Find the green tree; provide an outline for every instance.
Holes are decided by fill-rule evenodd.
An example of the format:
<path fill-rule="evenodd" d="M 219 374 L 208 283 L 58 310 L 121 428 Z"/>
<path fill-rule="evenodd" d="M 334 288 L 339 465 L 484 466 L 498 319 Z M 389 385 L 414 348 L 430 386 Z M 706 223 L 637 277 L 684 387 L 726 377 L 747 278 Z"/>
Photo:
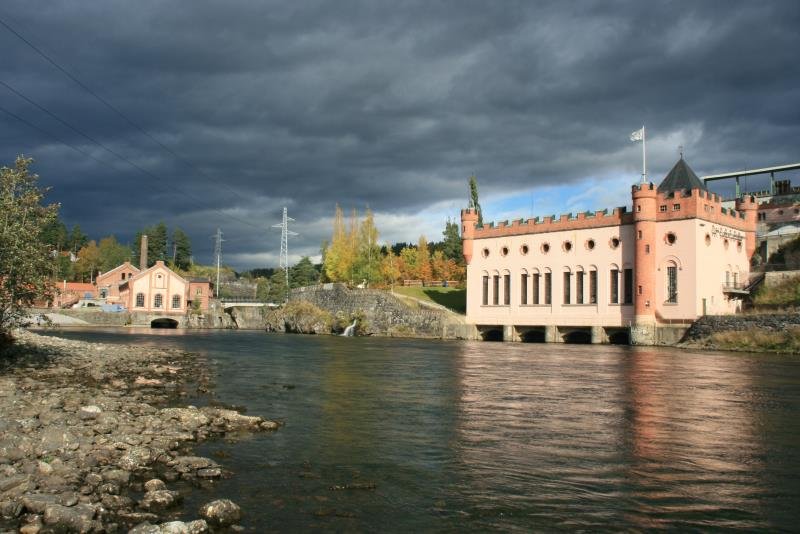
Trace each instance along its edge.
<path fill-rule="evenodd" d="M 191 263 L 191 243 L 188 235 L 179 228 L 175 228 L 172 235 L 172 239 L 174 255 L 174 264 L 179 268 L 184 270 L 188 269 Z"/>
<path fill-rule="evenodd" d="M 68 249 L 74 253 L 75 253 L 87 244 L 89 240 L 87 235 L 83 233 L 79 225 L 75 224 L 73 227 L 67 242 Z"/>
<path fill-rule="evenodd" d="M 482 216 L 482 212 L 479 201 L 477 182 L 476 176 L 472 175 L 469 180 L 470 194 L 470 203 L 469 207 L 473 208 L 477 211 L 478 217 L 478 221 L 477 223 L 479 226 L 483 224 Z"/>
<path fill-rule="evenodd" d="M 140 260 L 141 240 L 143 235 L 148 235 L 147 259 L 147 263 L 146 267 L 152 267 L 158 260 L 167 261 L 167 239 L 168 231 L 165 223 L 161 222 L 156 225 L 147 227 L 142 230 L 137 232 L 132 247 L 132 259 L 135 265 L 139 266 Z"/>
<path fill-rule="evenodd" d="M 129 247 L 120 244 L 113 235 L 101 239 L 98 245 L 99 259 L 99 268 L 101 272 L 106 272 L 120 265 L 126 261 L 130 261 L 131 257 L 131 251 Z"/>
<path fill-rule="evenodd" d="M 290 270 L 290 284 L 291 288 L 302 287 L 312 285 L 317 283 L 319 278 L 319 273 L 308 256 L 305 256 L 294 266 Z"/>
<path fill-rule="evenodd" d="M 44 227 L 41 234 L 41 238 L 43 242 L 51 246 L 58 251 L 68 249 L 67 245 L 68 241 L 68 231 L 64 223 L 60 219 L 55 218 Z"/>
<path fill-rule="evenodd" d="M 459 224 L 448 219 L 445 226 L 443 233 L 444 240 L 443 240 L 441 249 L 445 258 L 452 259 L 459 263 L 463 262 L 462 245 L 462 241 L 459 232 Z"/>
<path fill-rule="evenodd" d="M 270 284 L 267 278 L 260 277 L 256 279 L 257 288 L 256 291 L 256 298 L 260 301 L 265 302 L 269 301 L 269 292 Z"/>
<path fill-rule="evenodd" d="M 153 265 L 158 260 L 167 262 L 166 261 L 168 257 L 167 252 L 167 247 L 168 229 L 164 222 L 160 222 L 152 228 L 152 232 L 148 236 L 148 260 L 149 265 Z"/>
<path fill-rule="evenodd" d="M 20 156 L 16 160 L 14 168 L 0 167 L 0 344 L 11 342 L 10 329 L 25 321 L 26 308 L 38 300 L 52 299 L 52 286 L 53 260 L 50 247 L 41 240 L 42 231 L 57 217 L 58 205 L 42 206 L 43 191 L 36 186 L 37 176 L 28 172 L 31 159 Z"/>
<path fill-rule="evenodd" d="M 286 277 L 284 269 L 277 269 L 270 279 L 268 298 L 269 302 L 278 303 L 285 303 L 288 299 L 288 292 L 286 284 Z"/>

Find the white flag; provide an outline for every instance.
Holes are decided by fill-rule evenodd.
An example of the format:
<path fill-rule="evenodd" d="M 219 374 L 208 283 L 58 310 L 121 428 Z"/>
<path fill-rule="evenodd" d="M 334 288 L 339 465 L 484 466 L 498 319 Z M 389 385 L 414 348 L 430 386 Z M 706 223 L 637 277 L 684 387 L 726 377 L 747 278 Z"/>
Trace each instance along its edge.
<path fill-rule="evenodd" d="M 630 140 L 635 142 L 638 141 L 642 141 L 644 136 L 644 127 L 640 129 L 635 131 L 630 134 Z"/>

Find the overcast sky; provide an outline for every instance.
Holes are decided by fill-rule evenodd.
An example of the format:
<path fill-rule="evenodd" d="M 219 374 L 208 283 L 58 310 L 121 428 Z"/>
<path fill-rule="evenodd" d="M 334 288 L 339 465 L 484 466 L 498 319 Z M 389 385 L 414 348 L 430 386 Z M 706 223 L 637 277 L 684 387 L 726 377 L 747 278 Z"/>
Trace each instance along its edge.
<path fill-rule="evenodd" d="M 210 264 L 216 227 L 224 231 L 224 262 L 241 269 L 278 264 L 280 210 L 286 205 L 300 235 L 290 241 L 291 256 L 318 255 L 321 242 L 329 237 L 334 206 L 374 210 L 382 241 L 416 241 L 421 233 L 437 241 L 448 217 L 456 218 L 466 201 L 468 176 L 477 174 L 486 221 L 629 205 L 629 189 L 641 172 L 641 145 L 629 142 L 629 133 L 646 124 L 648 173 L 657 183 L 675 162 L 682 144 L 687 161 L 699 175 L 800 161 L 800 4 L 797 0 L 758 2 L 528 1 L 313 2 L 104 0 L 97 1 L 4 0 L 0 6 L 0 163 L 9 166 L 20 152 L 35 158 L 36 171 L 69 225 L 77 223 L 94 238 L 112 233 L 126 243 L 140 227 L 159 221 L 182 228 L 191 236 L 196 261 Z"/>

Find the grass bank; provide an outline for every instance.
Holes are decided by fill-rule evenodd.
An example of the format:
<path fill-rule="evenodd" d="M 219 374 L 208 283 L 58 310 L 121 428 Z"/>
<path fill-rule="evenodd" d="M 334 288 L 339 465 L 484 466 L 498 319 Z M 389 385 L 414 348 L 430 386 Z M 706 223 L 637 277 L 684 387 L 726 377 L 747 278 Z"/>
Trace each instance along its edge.
<path fill-rule="evenodd" d="M 712 334 L 709 339 L 709 344 L 717 349 L 756 352 L 767 352 L 800 354 L 800 327 L 793 327 L 780 332 L 758 330 L 748 331 L 725 331 Z"/>
<path fill-rule="evenodd" d="M 393 288 L 394 293 L 411 297 L 424 301 L 428 301 L 445 307 L 453 311 L 462 315 L 466 313 L 466 288 L 436 287 L 408 287 L 402 286 Z"/>

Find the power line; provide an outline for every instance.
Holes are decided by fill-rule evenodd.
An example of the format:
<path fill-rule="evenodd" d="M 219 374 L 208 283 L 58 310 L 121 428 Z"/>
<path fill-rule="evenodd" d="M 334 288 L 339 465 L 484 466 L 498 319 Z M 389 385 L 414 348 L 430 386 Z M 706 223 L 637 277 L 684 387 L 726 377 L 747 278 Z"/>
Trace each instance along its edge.
<path fill-rule="evenodd" d="M 225 188 L 243 200 L 250 200 L 245 197 L 226 184 L 209 175 L 191 162 L 181 156 L 164 144 L 112 104 L 98 94 L 33 43 L 18 32 L 0 17 L 0 24 L 26 44 L 49 63 L 61 72 L 80 87 L 129 124 L 179 161 L 215 183 L 219 183 Z"/>
<path fill-rule="evenodd" d="M 227 217 L 242 224 L 255 228 L 259 227 L 237 217 L 225 213 L 217 208 L 204 203 L 195 197 L 170 185 L 168 180 L 154 174 L 140 166 L 128 158 L 95 139 L 49 110 L 49 109 L 28 97 L 4 81 L 0 80 L 0 84 L 16 95 L 81 136 L 131 166 L 160 184 L 163 183 L 166 187 L 192 201 L 199 206 L 214 211 L 223 217 Z"/>

